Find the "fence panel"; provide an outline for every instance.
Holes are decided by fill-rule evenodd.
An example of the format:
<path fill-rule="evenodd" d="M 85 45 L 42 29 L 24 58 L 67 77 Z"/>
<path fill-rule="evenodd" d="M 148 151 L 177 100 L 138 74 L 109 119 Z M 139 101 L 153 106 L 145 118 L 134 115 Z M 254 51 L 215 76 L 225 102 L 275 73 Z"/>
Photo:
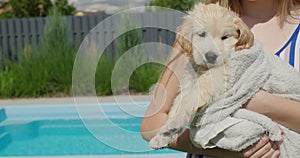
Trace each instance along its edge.
<path fill-rule="evenodd" d="M 5 58 L 9 57 L 10 56 L 9 53 L 8 49 L 9 51 L 8 45 L 9 47 L 8 34 L 7 21 L 5 20 L 6 21 L 1 21 L 1 25 L 0 23 L 1 29 L 1 46 L 4 59 Z"/>
<path fill-rule="evenodd" d="M 19 60 L 21 57 L 19 53 L 17 52 L 21 52 L 23 48 L 24 43 L 23 40 L 23 34 L 21 24 L 22 26 L 22 21 L 18 19 L 15 19 L 15 23 L 16 27 L 15 25 L 16 33 L 15 31 L 16 44 L 16 48 L 17 48 L 15 53 L 19 54 L 18 55 Z"/>
<path fill-rule="evenodd" d="M 21 19 L 22 22 L 20 27 L 21 27 L 22 31 L 22 40 L 23 42 L 22 49 L 27 49 L 25 50 L 32 49 L 32 43 L 30 41 L 30 28 L 29 28 L 30 26 L 29 19 Z M 21 52 L 16 52 L 19 53 Z M 10 51 L 9 49 L 8 51 Z"/>
<path fill-rule="evenodd" d="M 39 44 L 43 42 L 44 27 L 48 18 L 25 18 L 23 19 L 10 19 L 0 20 L 0 44 L 1 52 L 3 57 L 13 59 L 17 59 L 21 57 L 19 53 L 23 52 L 28 49 L 36 49 Z M 174 33 L 164 29 L 160 28 L 143 28 L 143 23 L 147 20 L 154 24 L 153 25 L 161 23 L 167 23 L 167 27 L 168 26 L 176 28 L 179 24 L 178 20 L 175 20 L 177 15 L 172 12 L 162 12 L 158 13 L 135 13 L 137 14 L 135 22 L 142 27 L 141 32 L 143 42 L 160 42 L 168 45 L 172 45 L 174 41 L 175 37 Z M 89 32 L 92 29 L 106 18 L 110 16 L 106 15 L 91 15 L 89 16 L 76 17 L 74 16 L 67 16 L 66 21 L 68 25 L 69 33 L 68 33 L 70 40 L 74 45 L 79 46 L 85 37 Z M 122 19 L 110 18 L 100 25 L 104 28 L 103 30 L 97 29 L 94 30 L 96 34 L 101 34 L 105 35 L 101 37 L 97 37 L 97 42 L 101 45 L 110 44 L 107 49 L 111 57 L 115 57 L 117 54 L 114 42 L 110 43 L 107 42 L 113 41 L 115 32 L 118 27 L 122 26 Z"/>

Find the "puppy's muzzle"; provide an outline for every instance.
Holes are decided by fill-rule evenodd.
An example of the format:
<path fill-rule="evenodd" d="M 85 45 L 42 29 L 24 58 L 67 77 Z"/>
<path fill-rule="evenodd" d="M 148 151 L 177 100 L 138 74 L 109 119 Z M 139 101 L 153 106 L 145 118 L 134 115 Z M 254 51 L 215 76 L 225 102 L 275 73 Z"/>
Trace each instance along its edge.
<path fill-rule="evenodd" d="M 218 57 L 218 55 L 214 52 L 209 51 L 209 52 L 206 53 L 205 56 L 207 62 L 211 64 L 214 64 L 216 61 Z"/>

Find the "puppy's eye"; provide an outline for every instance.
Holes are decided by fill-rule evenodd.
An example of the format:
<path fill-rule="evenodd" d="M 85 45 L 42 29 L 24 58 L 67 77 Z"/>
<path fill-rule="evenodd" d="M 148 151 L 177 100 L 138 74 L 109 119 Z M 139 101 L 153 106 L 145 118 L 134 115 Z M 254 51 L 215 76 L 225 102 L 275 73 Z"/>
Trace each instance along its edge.
<path fill-rule="evenodd" d="M 221 39 L 221 40 L 225 40 L 229 38 L 231 36 L 228 35 L 224 35 L 226 36 L 222 36 Z"/>
<path fill-rule="evenodd" d="M 201 32 L 203 33 L 199 33 L 198 35 L 203 38 L 206 37 L 206 32 Z"/>

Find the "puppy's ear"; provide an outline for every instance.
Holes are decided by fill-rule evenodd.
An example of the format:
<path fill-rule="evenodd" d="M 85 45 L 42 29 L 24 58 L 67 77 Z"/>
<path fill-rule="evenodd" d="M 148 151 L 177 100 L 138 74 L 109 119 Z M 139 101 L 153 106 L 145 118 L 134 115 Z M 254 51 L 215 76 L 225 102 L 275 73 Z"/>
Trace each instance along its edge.
<path fill-rule="evenodd" d="M 177 47 L 178 49 L 178 45 L 180 48 L 180 52 L 187 57 L 191 57 L 192 53 L 192 45 L 191 41 L 192 39 L 192 35 L 191 26 L 193 25 L 189 25 L 189 23 L 186 19 L 182 24 L 182 25 L 178 27 L 176 34 L 175 44 Z"/>
<path fill-rule="evenodd" d="M 246 49 L 250 48 L 253 44 L 254 40 L 254 36 L 253 34 L 245 23 L 239 18 L 237 18 L 235 23 L 237 27 L 238 35 L 239 33 L 238 38 L 238 40 L 236 44 L 235 45 L 235 49 L 238 50 Z"/>

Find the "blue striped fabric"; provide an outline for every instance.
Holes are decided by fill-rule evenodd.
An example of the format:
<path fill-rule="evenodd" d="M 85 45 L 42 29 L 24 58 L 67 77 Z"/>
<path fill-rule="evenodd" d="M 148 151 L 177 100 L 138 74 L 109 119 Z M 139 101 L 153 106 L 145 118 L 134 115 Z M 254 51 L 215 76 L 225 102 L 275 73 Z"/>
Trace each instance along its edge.
<path fill-rule="evenodd" d="M 289 45 L 290 45 L 291 49 L 290 47 L 289 63 L 291 65 L 294 67 L 295 65 L 295 53 L 297 48 L 296 47 L 297 42 L 300 29 L 300 24 L 299 24 L 295 31 L 292 35 L 291 37 L 287 42 L 276 54 L 278 56 L 280 56 Z"/>

